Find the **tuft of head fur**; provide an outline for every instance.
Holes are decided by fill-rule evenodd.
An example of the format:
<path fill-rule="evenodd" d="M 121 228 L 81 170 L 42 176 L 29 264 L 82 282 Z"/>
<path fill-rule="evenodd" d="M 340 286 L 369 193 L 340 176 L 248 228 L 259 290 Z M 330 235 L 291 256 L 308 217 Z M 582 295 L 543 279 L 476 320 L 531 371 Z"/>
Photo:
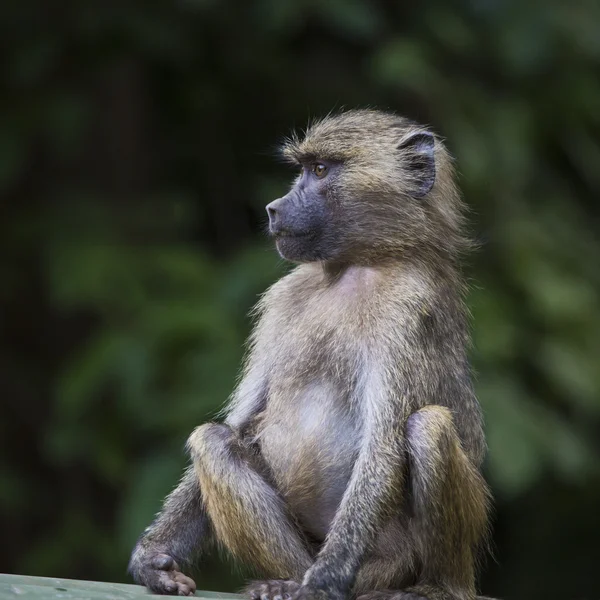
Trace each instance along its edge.
<path fill-rule="evenodd" d="M 338 177 L 328 183 L 327 198 L 336 206 L 339 219 L 344 222 L 337 240 L 338 248 L 337 256 L 352 255 L 355 259 L 370 262 L 383 256 L 399 256 L 415 250 L 420 253 L 428 251 L 452 259 L 472 245 L 465 232 L 465 207 L 455 184 L 451 157 L 438 136 L 434 136 L 435 182 L 431 190 L 423 197 L 414 197 L 414 172 L 410 169 L 412 149 L 403 146 L 403 142 L 415 134 L 429 132 L 428 128 L 395 114 L 376 110 L 359 109 L 328 116 L 309 125 L 304 135 L 294 134 L 284 142 L 280 152 L 285 160 L 297 165 L 321 161 L 328 161 L 342 165 Z"/>

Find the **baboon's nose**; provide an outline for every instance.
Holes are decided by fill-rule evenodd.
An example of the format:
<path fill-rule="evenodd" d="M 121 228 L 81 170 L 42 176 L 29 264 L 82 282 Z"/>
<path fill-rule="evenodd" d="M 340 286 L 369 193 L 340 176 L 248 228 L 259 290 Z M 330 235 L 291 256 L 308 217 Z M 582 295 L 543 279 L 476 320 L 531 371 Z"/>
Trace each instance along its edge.
<path fill-rule="evenodd" d="M 279 215 L 278 210 L 279 204 L 279 200 L 275 200 L 266 206 L 266 210 L 268 214 L 271 228 L 273 228 L 277 223 Z"/>

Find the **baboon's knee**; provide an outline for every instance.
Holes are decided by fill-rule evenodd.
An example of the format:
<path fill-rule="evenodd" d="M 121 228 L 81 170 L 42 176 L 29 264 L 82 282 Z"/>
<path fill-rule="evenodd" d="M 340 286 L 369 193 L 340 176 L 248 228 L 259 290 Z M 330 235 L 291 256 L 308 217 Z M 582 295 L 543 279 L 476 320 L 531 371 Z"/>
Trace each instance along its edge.
<path fill-rule="evenodd" d="M 413 460 L 429 464 L 433 461 L 438 462 L 451 458 L 448 453 L 455 449 L 459 441 L 454 426 L 450 410 L 441 406 L 427 406 L 412 414 L 408 419 L 406 427 L 406 434 L 409 451 Z"/>
<path fill-rule="evenodd" d="M 226 458 L 237 445 L 237 435 L 232 428 L 227 425 L 215 423 L 206 423 L 196 428 L 187 440 L 187 448 L 194 463 L 210 459 L 214 459 L 219 457 Z"/>
<path fill-rule="evenodd" d="M 202 493 L 205 498 L 215 487 L 219 488 L 223 486 L 235 486 L 242 482 L 237 481 L 237 474 L 240 468 L 244 468 L 247 461 L 243 461 L 246 452 L 236 431 L 226 424 L 207 423 L 196 428 L 188 440 L 187 445 L 195 470 L 200 480 Z"/>
<path fill-rule="evenodd" d="M 188 441 L 188 447 L 200 485 L 203 502 L 212 524 L 216 539 L 241 561 L 253 565 L 265 573 L 288 577 L 301 577 L 311 564 L 311 560 L 291 521 L 285 504 L 277 491 L 268 484 L 254 467 L 255 459 L 234 428 L 220 424 L 205 424 L 195 429 Z"/>
<path fill-rule="evenodd" d="M 407 421 L 406 434 L 407 444 L 411 468 L 413 492 L 423 501 L 438 501 L 444 498 L 444 503 L 460 503 L 472 505 L 468 508 L 485 514 L 487 503 L 487 487 L 478 469 L 471 461 L 463 450 L 460 440 L 455 428 L 450 410 L 441 406 L 427 406 L 412 414 Z"/>
<path fill-rule="evenodd" d="M 204 503 L 218 533 L 219 527 L 219 521 L 229 518 L 226 514 L 220 515 L 224 511 L 228 511 L 232 504 L 232 498 L 244 493 L 246 487 L 247 469 L 240 464 L 239 450 L 240 442 L 236 431 L 227 425 L 212 423 L 207 423 L 196 428 L 188 439 L 187 445 L 200 486 Z"/>
<path fill-rule="evenodd" d="M 438 521 L 437 527 L 452 530 L 470 543 L 476 543 L 486 531 L 489 496 L 488 488 L 479 471 L 464 452 L 454 426 L 451 413 L 447 408 L 439 406 L 428 406 L 412 414 L 407 421 L 406 435 L 411 476 L 411 488 L 415 503 L 415 510 L 428 522 Z"/>

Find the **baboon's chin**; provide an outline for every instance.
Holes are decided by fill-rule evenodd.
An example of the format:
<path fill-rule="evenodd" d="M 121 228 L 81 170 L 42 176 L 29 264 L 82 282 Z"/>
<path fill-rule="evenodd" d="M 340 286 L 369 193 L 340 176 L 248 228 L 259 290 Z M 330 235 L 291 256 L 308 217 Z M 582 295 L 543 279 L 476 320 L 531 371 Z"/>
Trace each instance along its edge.
<path fill-rule="evenodd" d="M 310 235 L 299 235 L 297 236 L 284 236 L 276 238 L 276 247 L 281 257 L 287 260 L 295 262 L 313 262 L 321 259 L 318 249 L 318 244 L 314 238 Z"/>

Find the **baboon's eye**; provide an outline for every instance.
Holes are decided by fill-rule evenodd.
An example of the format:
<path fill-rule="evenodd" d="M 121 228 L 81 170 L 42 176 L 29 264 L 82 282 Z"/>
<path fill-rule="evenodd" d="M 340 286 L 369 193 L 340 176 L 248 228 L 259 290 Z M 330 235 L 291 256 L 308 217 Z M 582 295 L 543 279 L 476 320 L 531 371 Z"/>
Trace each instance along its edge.
<path fill-rule="evenodd" d="M 313 167 L 313 171 L 318 178 L 323 178 L 327 174 L 328 170 L 327 166 L 320 163 L 316 163 Z"/>

